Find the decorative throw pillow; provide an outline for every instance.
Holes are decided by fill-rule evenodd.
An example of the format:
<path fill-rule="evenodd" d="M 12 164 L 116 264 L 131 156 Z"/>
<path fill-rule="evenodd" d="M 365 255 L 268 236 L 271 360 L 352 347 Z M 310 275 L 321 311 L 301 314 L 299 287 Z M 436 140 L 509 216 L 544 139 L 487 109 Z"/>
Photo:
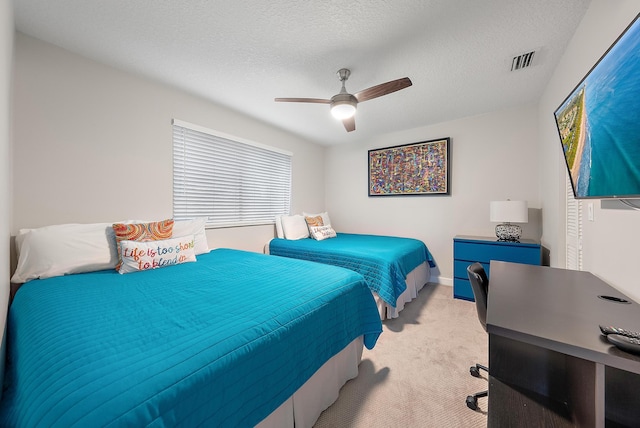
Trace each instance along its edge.
<path fill-rule="evenodd" d="M 305 217 L 306 222 L 309 227 L 320 226 L 324 226 L 322 216 L 318 215 L 319 216 L 311 217 Z"/>
<path fill-rule="evenodd" d="M 331 226 L 331 222 L 329 217 L 328 212 L 324 212 L 315 214 L 303 212 L 303 216 L 308 217 L 315 217 L 319 216 L 322 217 L 322 221 L 324 226 Z"/>
<path fill-rule="evenodd" d="M 137 241 L 123 240 L 119 242 L 120 246 L 122 261 L 119 271 L 121 274 L 170 266 L 178 264 L 196 261 L 195 252 L 195 240 L 193 235 L 183 237 L 173 238 L 165 240 L 145 241 Z"/>
<path fill-rule="evenodd" d="M 329 226 L 312 226 L 308 229 L 310 229 L 311 237 L 318 241 L 330 238 L 335 238 L 337 235 L 335 231 Z"/>
<path fill-rule="evenodd" d="M 115 269 L 119 271 L 122 263 L 121 247 L 120 242 L 125 240 L 132 241 L 139 241 L 141 242 L 163 240 L 171 238 L 174 222 L 173 218 L 157 222 L 143 223 L 119 223 L 113 224 L 113 229 L 115 234 L 118 252 L 118 262 Z"/>

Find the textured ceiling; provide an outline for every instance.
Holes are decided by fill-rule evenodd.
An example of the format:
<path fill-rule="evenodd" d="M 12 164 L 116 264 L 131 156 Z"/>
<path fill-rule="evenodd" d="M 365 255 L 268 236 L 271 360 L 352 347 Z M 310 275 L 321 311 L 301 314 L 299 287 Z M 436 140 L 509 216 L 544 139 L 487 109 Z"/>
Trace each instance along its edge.
<path fill-rule="evenodd" d="M 375 136 L 537 101 L 591 0 L 325 0 L 321 1 L 165 0 L 14 0 L 16 26 L 19 31 L 112 66 L 164 82 L 325 145 L 364 141 Z M 347 133 L 341 123 L 332 117 L 326 104 L 274 103 L 276 97 L 329 98 L 340 91 L 336 70 L 345 67 L 353 71 L 346 87 L 350 93 L 406 76 L 414 82 L 410 88 L 357 105 L 356 131 Z M 511 60 L 513 56 L 536 49 L 533 66 L 511 73 Z"/>

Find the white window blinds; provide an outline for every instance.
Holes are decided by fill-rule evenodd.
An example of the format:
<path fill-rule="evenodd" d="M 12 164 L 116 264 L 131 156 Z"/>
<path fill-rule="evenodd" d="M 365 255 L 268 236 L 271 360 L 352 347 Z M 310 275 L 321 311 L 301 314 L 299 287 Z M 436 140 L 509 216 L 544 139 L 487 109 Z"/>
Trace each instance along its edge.
<path fill-rule="evenodd" d="M 273 224 L 276 215 L 290 213 L 292 155 L 288 152 L 229 136 L 191 124 L 173 119 L 173 215 L 175 219 L 185 219 L 199 217 L 207 217 L 207 227 L 225 227 L 269 224 Z"/>
<path fill-rule="evenodd" d="M 567 173 L 565 191 L 566 189 L 566 268 L 574 270 L 582 270 L 582 205 L 581 201 L 574 198 L 573 191 L 569 176 Z"/>

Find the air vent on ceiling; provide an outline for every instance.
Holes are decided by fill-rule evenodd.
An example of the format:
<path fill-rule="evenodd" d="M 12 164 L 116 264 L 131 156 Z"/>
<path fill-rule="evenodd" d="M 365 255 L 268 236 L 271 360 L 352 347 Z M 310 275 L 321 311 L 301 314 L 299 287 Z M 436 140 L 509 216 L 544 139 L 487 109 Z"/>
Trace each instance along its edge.
<path fill-rule="evenodd" d="M 518 55 L 514 57 L 511 62 L 511 71 L 514 71 L 529 67 L 533 65 L 533 62 L 536 52 L 535 50 L 529 52 Z"/>

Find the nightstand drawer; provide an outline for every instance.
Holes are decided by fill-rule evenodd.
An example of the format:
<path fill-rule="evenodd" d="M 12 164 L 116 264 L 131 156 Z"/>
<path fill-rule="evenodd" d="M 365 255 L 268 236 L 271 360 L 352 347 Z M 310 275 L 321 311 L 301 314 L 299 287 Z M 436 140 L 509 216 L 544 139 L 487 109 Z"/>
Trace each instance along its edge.
<path fill-rule="evenodd" d="M 475 301 L 473 292 L 472 287 L 469 280 L 465 279 L 455 278 L 454 281 L 454 298 L 456 298 L 471 301 Z"/>
<path fill-rule="evenodd" d="M 468 280 L 467 267 L 475 262 L 465 260 L 454 260 L 454 278 L 464 279 Z M 489 276 L 489 268 L 490 264 L 481 262 L 486 272 Z"/>
<path fill-rule="evenodd" d="M 540 247 L 520 246 L 507 244 L 497 245 L 490 245 L 482 243 L 467 243 L 456 243 L 454 251 L 454 256 L 456 260 L 466 260 L 474 262 L 476 261 L 488 263 L 492 260 L 506 261 L 519 263 L 532 264 L 540 264 Z"/>

